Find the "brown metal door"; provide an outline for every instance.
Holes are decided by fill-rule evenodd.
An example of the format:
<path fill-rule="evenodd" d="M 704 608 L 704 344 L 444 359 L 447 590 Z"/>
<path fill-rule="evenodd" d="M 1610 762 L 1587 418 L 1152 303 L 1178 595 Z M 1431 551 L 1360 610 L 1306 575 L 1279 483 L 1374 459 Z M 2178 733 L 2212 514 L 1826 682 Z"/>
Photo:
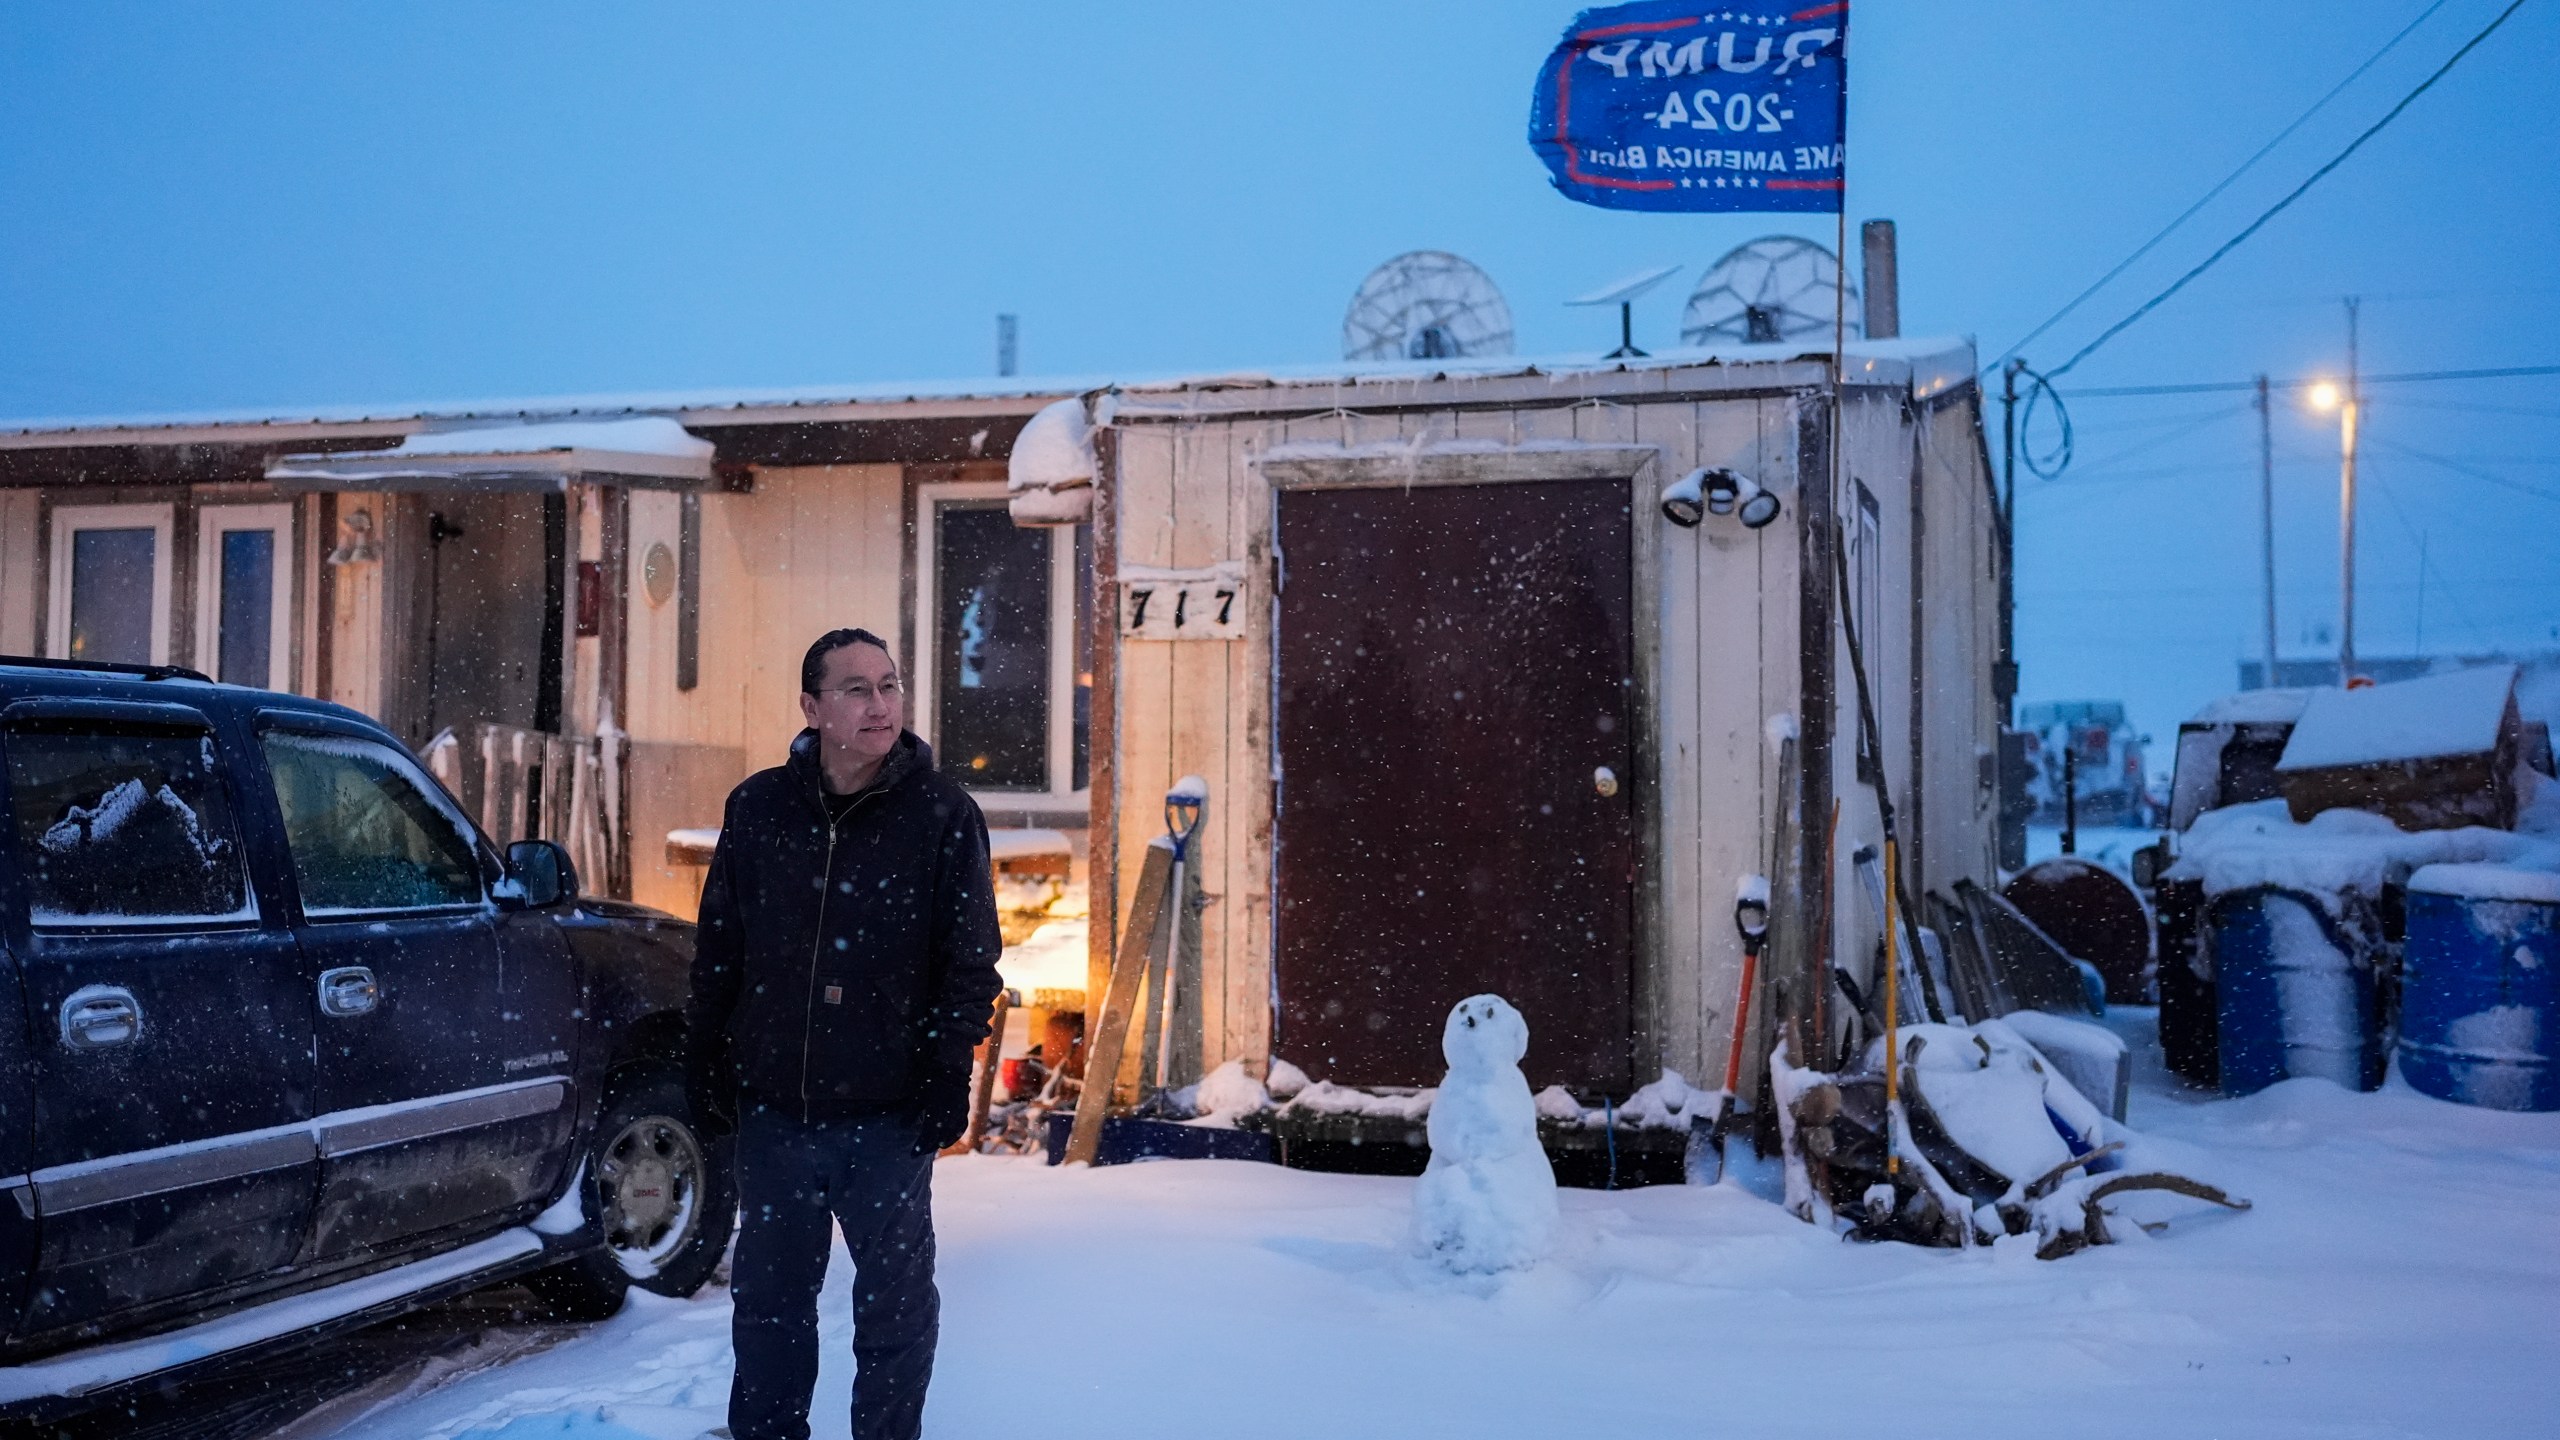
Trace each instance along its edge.
<path fill-rule="evenodd" d="M 1522 1010 L 1532 1031 L 1524 1067 L 1532 1081 L 1620 1089 L 1629 1078 L 1633 885 L 1631 523 L 1623 484 L 1578 481 L 1282 492 L 1277 516 L 1284 570 L 1278 626 L 1277 1053 L 1338 1084 L 1430 1084 L 1444 1071 L 1438 1043 L 1448 1009 L 1471 993 L 1496 991 Z"/>

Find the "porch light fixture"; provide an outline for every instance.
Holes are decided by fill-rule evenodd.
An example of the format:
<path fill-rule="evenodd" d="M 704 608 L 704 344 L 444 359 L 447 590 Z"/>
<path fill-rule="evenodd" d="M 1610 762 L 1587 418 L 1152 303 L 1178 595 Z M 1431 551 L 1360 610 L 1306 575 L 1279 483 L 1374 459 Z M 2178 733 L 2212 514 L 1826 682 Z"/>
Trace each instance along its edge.
<path fill-rule="evenodd" d="M 378 561 L 380 557 L 379 545 L 374 537 L 373 518 L 367 509 L 357 508 L 339 517 L 339 541 L 325 557 L 325 564 L 335 567 Z"/>
<path fill-rule="evenodd" d="M 1725 467 L 1702 467 L 1688 473 L 1662 490 L 1661 505 L 1665 518 L 1684 528 L 1696 528 L 1706 515 L 1735 516 L 1746 529 L 1761 529 L 1776 519 L 1783 507 L 1778 497 L 1749 478 Z"/>
<path fill-rule="evenodd" d="M 1700 524 L 1707 511 L 1705 484 L 1711 472 L 1702 468 L 1688 473 L 1665 488 L 1660 497 L 1661 508 L 1666 519 L 1683 528 L 1694 528 Z M 1724 513 L 1730 509 L 1729 497 L 1724 508 L 1716 513 Z M 1718 471 L 1716 475 L 1729 476 L 1730 472 Z"/>
<path fill-rule="evenodd" d="M 1746 479 L 1742 482 L 1745 489 L 1737 509 L 1737 517 L 1747 529 L 1757 530 L 1765 527 L 1778 518 L 1783 505 L 1777 495 Z"/>

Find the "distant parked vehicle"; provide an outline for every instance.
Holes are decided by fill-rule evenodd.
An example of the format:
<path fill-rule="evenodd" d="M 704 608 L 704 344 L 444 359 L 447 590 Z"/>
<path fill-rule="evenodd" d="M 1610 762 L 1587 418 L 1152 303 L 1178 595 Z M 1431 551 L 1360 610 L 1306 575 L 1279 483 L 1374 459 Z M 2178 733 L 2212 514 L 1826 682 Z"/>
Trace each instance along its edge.
<path fill-rule="evenodd" d="M 2133 731 L 2121 702 L 2102 700 L 2040 702 L 2021 706 L 2019 728 L 2026 732 L 2028 759 L 2034 771 L 2029 790 L 2036 802 L 2035 822 L 2060 825 L 2065 819 L 2064 784 L 2067 767 L 2078 799 L 2077 820 L 2082 825 L 2149 826 L 2153 821 L 2143 750 L 2147 739 Z"/>
<path fill-rule="evenodd" d="M 566 853 L 544 839 L 496 847 L 400 743 L 366 716 L 326 702 L 214 683 L 183 669 L 0 658 L 0 1160 L 0 1423 L 98 1404 L 121 1387 L 374 1320 L 497 1280 L 521 1278 L 565 1317 L 608 1315 L 631 1285 L 677 1297 L 699 1288 L 720 1260 L 735 1212 L 726 1148 L 693 1128 L 677 1062 L 694 927 L 652 910 L 582 894 Z"/>

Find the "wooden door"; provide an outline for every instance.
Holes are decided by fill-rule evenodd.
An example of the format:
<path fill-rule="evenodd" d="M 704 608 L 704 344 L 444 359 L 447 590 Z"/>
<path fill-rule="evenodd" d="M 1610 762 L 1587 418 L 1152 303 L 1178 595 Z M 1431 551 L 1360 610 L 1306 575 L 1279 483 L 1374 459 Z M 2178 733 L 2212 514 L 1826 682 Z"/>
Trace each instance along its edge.
<path fill-rule="evenodd" d="M 1443 1073 L 1438 1038 L 1449 1009 L 1468 994 L 1496 991 L 1523 1011 L 1533 1037 L 1524 1066 L 1532 1082 L 1621 1089 L 1629 1079 L 1634 881 L 1630 512 L 1623 483 L 1577 481 L 1283 491 L 1277 520 L 1284 569 L 1278 616 L 1277 1053 L 1339 1084 L 1431 1084 Z"/>

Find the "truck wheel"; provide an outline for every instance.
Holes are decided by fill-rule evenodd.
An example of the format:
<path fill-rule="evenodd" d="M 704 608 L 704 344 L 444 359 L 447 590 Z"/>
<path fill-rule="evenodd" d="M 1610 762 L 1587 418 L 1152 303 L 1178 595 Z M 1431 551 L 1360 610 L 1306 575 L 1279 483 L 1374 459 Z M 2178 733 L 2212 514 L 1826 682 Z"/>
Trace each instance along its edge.
<path fill-rule="evenodd" d="M 590 1236 L 598 1247 L 528 1278 L 527 1284 L 556 1314 L 569 1319 L 603 1318 L 620 1309 L 628 1285 L 679 1298 L 693 1295 L 716 1270 L 734 1228 L 736 1203 L 731 1144 L 701 1135 L 692 1123 L 681 1078 L 671 1066 L 652 1064 L 629 1067 L 614 1076 L 584 1152 L 581 1183 Z"/>

